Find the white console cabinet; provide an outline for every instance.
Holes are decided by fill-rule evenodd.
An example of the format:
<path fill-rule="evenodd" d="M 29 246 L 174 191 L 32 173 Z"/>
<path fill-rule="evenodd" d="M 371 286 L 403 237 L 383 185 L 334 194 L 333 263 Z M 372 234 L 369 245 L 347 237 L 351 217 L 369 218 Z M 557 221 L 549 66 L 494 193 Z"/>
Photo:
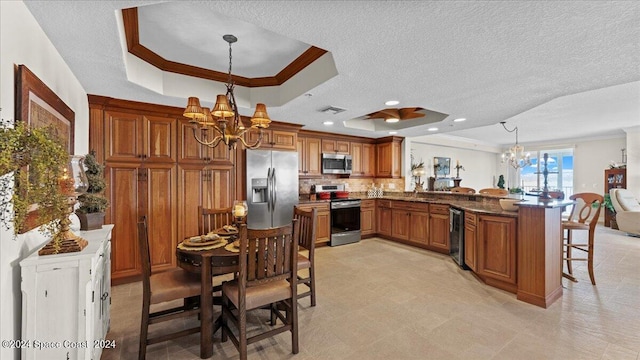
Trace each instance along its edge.
<path fill-rule="evenodd" d="M 41 256 L 36 251 L 20 262 L 22 282 L 22 324 L 21 357 L 26 360 L 37 359 L 72 359 L 99 360 L 104 347 L 109 346 L 104 340 L 109 327 L 110 311 L 111 233 L 114 225 L 104 225 L 102 229 L 90 231 L 80 231 L 76 233 L 88 241 L 88 245 L 80 252 Z"/>

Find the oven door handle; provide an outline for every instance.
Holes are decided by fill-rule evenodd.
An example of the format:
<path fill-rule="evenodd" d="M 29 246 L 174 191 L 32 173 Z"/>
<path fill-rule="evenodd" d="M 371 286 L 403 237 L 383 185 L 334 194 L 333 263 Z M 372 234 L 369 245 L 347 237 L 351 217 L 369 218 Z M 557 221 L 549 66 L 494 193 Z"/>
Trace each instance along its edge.
<path fill-rule="evenodd" d="M 332 202 L 331 205 L 331 209 L 355 208 L 357 208 L 361 206 L 361 201 L 359 200 L 356 200 L 352 201 L 346 201 Z"/>

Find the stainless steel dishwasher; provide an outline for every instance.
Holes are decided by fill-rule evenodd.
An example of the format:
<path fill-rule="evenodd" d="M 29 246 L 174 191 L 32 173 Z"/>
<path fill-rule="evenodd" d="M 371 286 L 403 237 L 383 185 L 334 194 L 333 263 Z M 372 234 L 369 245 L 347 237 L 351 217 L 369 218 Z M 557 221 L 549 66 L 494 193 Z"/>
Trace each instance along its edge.
<path fill-rule="evenodd" d="M 464 262 L 464 211 L 450 207 L 450 254 L 453 259 L 461 268 L 466 270 L 469 269 Z"/>

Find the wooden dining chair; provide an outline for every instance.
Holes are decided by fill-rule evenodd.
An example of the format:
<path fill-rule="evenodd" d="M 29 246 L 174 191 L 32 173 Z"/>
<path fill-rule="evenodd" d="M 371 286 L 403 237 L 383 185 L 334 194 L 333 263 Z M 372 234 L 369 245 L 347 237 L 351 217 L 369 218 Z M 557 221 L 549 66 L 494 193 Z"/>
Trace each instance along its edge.
<path fill-rule="evenodd" d="M 211 231 L 222 228 L 225 225 L 231 225 L 233 222 L 233 219 L 232 207 L 215 209 L 211 208 L 205 208 L 199 205 L 198 210 L 199 215 L 198 220 L 198 229 L 200 234 L 206 234 Z"/>
<path fill-rule="evenodd" d="M 476 193 L 476 190 L 472 188 L 464 187 L 455 187 L 450 189 L 450 191 L 454 193 L 467 193 L 472 194 Z"/>
<path fill-rule="evenodd" d="M 197 306 L 198 301 L 193 301 L 194 298 L 198 300 L 201 293 L 201 284 L 199 275 L 190 273 L 178 268 L 155 274 L 151 274 L 151 267 L 146 216 L 143 216 L 138 223 L 138 240 L 142 270 L 143 297 L 141 327 L 139 343 L 139 351 L 138 358 L 141 360 L 146 358 L 146 347 L 149 345 L 192 334 L 200 331 L 200 326 L 177 331 L 152 338 L 148 338 L 149 326 L 161 322 L 184 317 L 199 315 L 200 310 Z M 182 300 L 182 305 L 159 311 L 151 312 L 151 306 L 175 300 Z"/>
<path fill-rule="evenodd" d="M 500 196 L 507 196 L 509 193 L 507 189 L 495 188 L 486 188 L 479 190 L 479 194 L 493 195 Z"/>
<path fill-rule="evenodd" d="M 578 193 L 569 197 L 577 202 L 573 207 L 569 220 L 562 222 L 563 235 L 565 233 L 565 239 L 564 243 L 565 253 L 564 259 L 567 265 L 567 273 L 563 272 L 563 276 L 575 282 L 577 281 L 573 274 L 572 261 L 586 261 L 591 282 L 596 286 L 593 267 L 594 243 L 595 228 L 599 217 L 601 206 L 604 200 L 602 195 L 594 193 Z M 587 243 L 575 243 L 573 237 L 573 232 L 579 230 L 587 231 Z M 574 257 L 571 250 L 579 250 L 587 253 L 586 258 Z"/>
<path fill-rule="evenodd" d="M 241 360 L 247 360 L 247 345 L 286 331 L 291 331 L 292 354 L 298 353 L 297 278 L 296 274 L 298 254 L 298 245 L 296 241 L 298 227 L 295 218 L 290 225 L 260 230 L 247 229 L 245 224 L 240 225 L 239 234 L 239 274 L 236 280 L 223 283 L 222 292 L 222 343 L 230 338 L 238 350 Z M 247 338 L 247 311 L 262 308 L 270 304 L 271 312 L 284 324 Z M 238 334 L 236 337 L 230 326 L 232 322 Z M 282 314 L 281 309 L 285 309 L 286 315 Z"/>
<path fill-rule="evenodd" d="M 294 217 L 298 222 L 299 230 L 297 233 L 297 240 L 299 248 L 298 261 L 297 267 L 298 271 L 298 283 L 306 285 L 310 290 L 298 294 L 298 299 L 309 296 L 310 300 L 311 306 L 316 306 L 316 296 L 314 258 L 316 235 L 317 209 L 303 210 L 294 205 Z M 301 276 L 300 271 L 307 271 L 308 276 Z M 302 253 L 306 251 L 306 256 Z"/>

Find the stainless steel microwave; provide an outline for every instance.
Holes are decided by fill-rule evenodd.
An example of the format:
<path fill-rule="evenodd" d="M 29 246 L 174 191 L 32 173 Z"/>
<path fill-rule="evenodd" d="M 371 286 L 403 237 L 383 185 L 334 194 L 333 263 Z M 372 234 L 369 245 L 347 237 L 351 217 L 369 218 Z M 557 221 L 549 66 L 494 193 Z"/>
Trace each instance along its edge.
<path fill-rule="evenodd" d="M 351 174 L 352 170 L 352 159 L 351 155 L 341 154 L 334 154 L 322 153 L 322 174 Z"/>

